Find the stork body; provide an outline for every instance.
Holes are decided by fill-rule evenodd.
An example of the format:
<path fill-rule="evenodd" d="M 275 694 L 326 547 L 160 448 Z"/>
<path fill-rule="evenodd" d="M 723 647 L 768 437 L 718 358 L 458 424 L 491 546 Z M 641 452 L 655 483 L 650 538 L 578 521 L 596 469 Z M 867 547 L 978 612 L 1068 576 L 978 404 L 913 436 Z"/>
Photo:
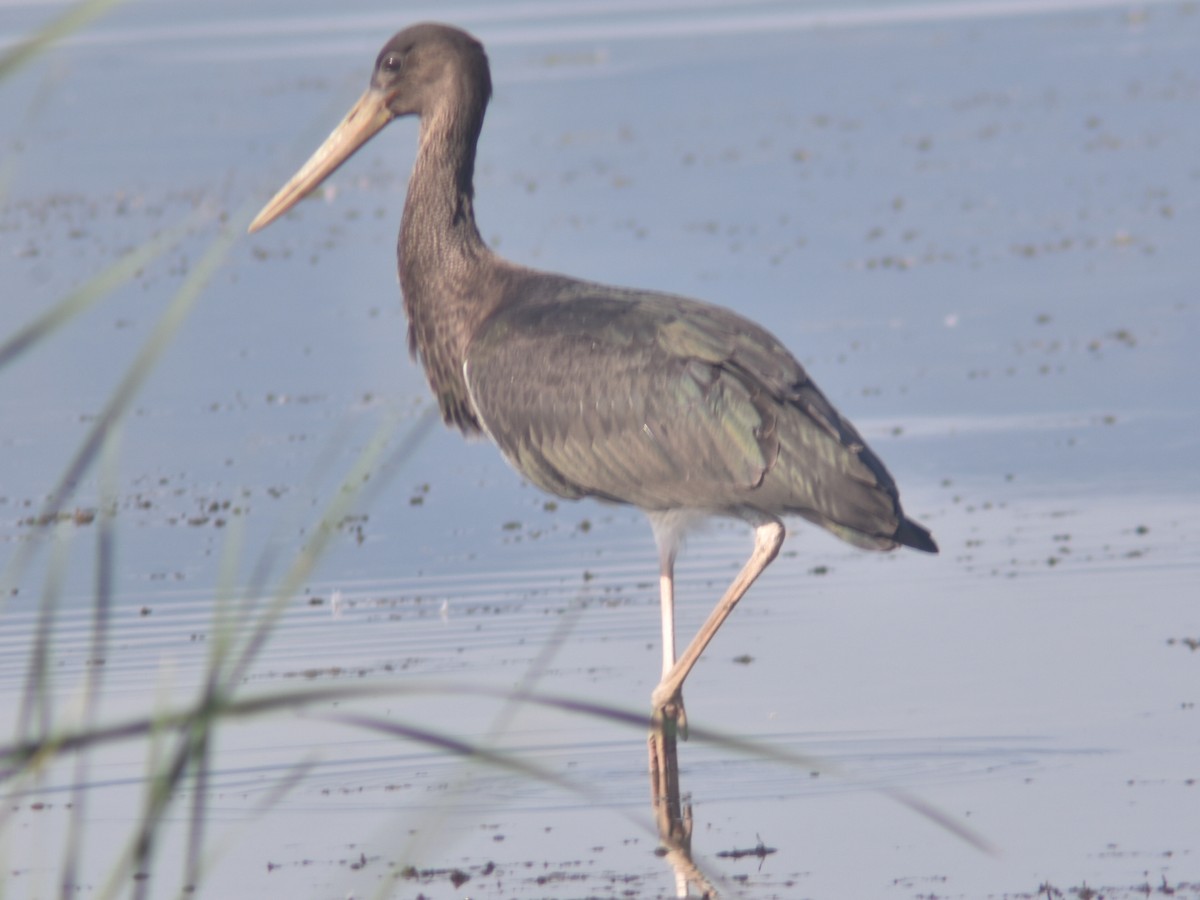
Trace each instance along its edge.
<path fill-rule="evenodd" d="M 637 506 L 650 517 L 659 546 L 664 672 L 651 700 L 657 716 L 682 719 L 682 682 L 729 612 L 776 555 L 785 537 L 781 517 L 799 516 L 860 547 L 884 551 L 902 545 L 933 553 L 937 548 L 927 530 L 903 514 L 894 480 L 850 423 L 830 404 L 789 351 L 764 328 L 726 309 L 686 298 L 592 283 L 516 265 L 493 254 L 480 237 L 472 208 L 475 149 L 492 86 L 486 56 L 476 39 L 448 26 L 425 24 L 402 30 L 381 50 L 368 90 L 326 142 L 257 217 L 250 230 L 263 227 L 298 201 L 393 117 L 420 116 L 419 148 L 408 190 L 398 244 L 399 270 L 411 350 L 419 357 L 445 420 L 468 435 L 483 434 L 495 442 L 510 464 L 534 485 L 565 499 L 592 498 Z M 755 547 L 748 561 L 682 656 L 675 656 L 673 569 L 680 538 L 691 521 L 706 516 L 734 516 L 755 527 Z"/>

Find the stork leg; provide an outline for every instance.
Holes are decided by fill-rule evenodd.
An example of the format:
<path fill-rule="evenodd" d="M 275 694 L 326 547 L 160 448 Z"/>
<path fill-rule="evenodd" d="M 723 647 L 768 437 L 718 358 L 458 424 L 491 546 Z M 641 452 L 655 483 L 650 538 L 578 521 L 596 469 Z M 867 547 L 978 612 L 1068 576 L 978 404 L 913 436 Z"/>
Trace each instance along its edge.
<path fill-rule="evenodd" d="M 765 516 L 757 522 L 755 532 L 755 546 L 748 560 L 684 652 L 664 674 L 661 681 L 652 694 L 652 706 L 656 719 L 674 719 L 679 722 L 682 732 L 686 737 L 686 721 L 683 715 L 681 688 L 686 678 L 702 653 L 741 598 L 757 578 L 774 559 L 783 543 L 785 532 L 782 522 L 777 518 Z M 666 644 L 667 611 L 666 606 L 666 587 L 670 585 L 673 599 L 673 578 L 663 576 L 663 592 L 664 648 Z M 673 603 L 671 618 L 673 627 Z M 667 658 L 664 651 L 664 665 Z"/>
<path fill-rule="evenodd" d="M 660 596 L 663 664 L 662 669 L 662 681 L 666 680 L 676 663 L 673 572 L 677 549 L 677 540 L 671 539 L 660 542 Z M 655 713 L 666 719 L 673 720 L 686 735 L 686 716 L 680 691 L 676 691 L 667 703 L 655 706 Z"/>

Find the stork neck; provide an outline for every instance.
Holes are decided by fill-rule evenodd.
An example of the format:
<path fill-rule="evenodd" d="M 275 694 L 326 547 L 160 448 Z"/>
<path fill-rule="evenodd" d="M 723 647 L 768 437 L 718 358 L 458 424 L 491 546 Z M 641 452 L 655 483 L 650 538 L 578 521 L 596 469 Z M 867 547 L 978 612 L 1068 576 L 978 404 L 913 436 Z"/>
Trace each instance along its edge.
<path fill-rule="evenodd" d="M 405 310 L 409 323 L 409 345 L 421 360 L 445 419 L 468 431 L 479 429 L 462 374 L 468 346 L 477 328 L 500 301 L 494 271 L 500 264 L 479 235 L 473 212 L 473 176 L 475 145 L 482 123 L 484 104 L 461 103 L 454 97 L 422 117 L 419 149 L 409 185 L 399 239 L 399 272 Z"/>
<path fill-rule="evenodd" d="M 408 188 L 399 241 L 401 283 L 406 299 L 434 294 L 441 301 L 458 286 L 456 282 L 490 253 L 478 233 L 473 210 L 473 175 L 476 143 L 483 115 L 454 114 L 452 104 L 443 104 L 440 108 L 422 119 L 419 148 Z"/>

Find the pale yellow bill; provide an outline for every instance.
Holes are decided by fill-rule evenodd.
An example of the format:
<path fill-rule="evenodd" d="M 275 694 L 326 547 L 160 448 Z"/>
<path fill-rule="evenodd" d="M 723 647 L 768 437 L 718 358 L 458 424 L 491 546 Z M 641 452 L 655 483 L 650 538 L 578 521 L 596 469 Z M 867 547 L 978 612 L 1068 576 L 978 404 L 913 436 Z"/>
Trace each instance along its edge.
<path fill-rule="evenodd" d="M 387 106 L 385 93 L 370 87 L 356 103 L 341 122 L 311 157 L 263 208 L 249 226 L 249 232 L 256 232 L 277 219 L 317 186 L 394 117 Z"/>

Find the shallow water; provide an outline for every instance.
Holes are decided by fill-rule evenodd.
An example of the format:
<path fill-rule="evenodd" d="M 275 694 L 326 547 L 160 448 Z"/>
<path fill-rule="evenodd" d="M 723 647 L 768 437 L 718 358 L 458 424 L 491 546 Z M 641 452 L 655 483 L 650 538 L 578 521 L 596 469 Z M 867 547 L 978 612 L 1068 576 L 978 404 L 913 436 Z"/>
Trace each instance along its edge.
<path fill-rule="evenodd" d="M 589 278 L 680 292 L 726 304 L 769 325 L 861 429 L 901 483 L 906 509 L 935 531 L 941 556 L 861 554 L 801 524 L 687 681 L 692 724 L 826 762 L 856 777 L 792 766 L 695 738 L 680 749 L 697 861 L 730 897 L 1023 897 L 1087 887 L 1121 898 L 1166 884 L 1180 896 L 1200 896 L 1198 577 L 1200 556 L 1197 300 L 1200 12 L 1192 5 L 1103 3 L 794 5 L 779 3 L 456 4 L 398 14 L 392 4 L 187 3 L 127 5 L 0 88 L 9 172 L 0 224 L 6 334 L 156 231 L 196 213 L 193 232 L 178 249 L 4 372 L 0 535 L 12 556 L 36 533 L 31 521 L 173 293 L 212 240 L 220 213 L 239 227 L 310 152 L 361 90 L 378 45 L 407 21 L 435 16 L 470 28 L 488 44 L 497 90 L 480 146 L 477 208 L 484 236 L 512 259 Z M 397 122 L 287 219 L 235 245 L 120 429 L 114 616 L 100 714 L 114 719 L 192 697 L 219 629 L 212 622 L 225 560 L 243 587 L 267 557 L 272 588 L 312 533 L 329 496 L 373 434 L 392 421 L 396 447 L 429 403 L 422 375 L 406 355 L 392 250 L 416 126 Z M 501 748 L 600 794 L 603 799 L 331 720 L 346 704 L 223 727 L 208 790 L 213 863 L 202 894 L 225 897 L 369 895 L 389 872 L 409 864 L 428 874 L 399 884 L 398 897 L 673 896 L 648 809 L 643 732 L 608 721 L 526 705 L 496 734 L 502 704 L 477 695 L 395 694 L 355 702 L 350 708 Z M 245 677 L 247 692 L 313 685 L 407 688 L 444 679 L 508 688 L 537 671 L 539 689 L 641 712 L 658 671 L 656 561 L 649 529 L 635 512 L 596 504 L 553 503 L 512 475 L 492 448 L 434 427 L 411 454 L 379 472 Z M 69 718 L 89 666 L 98 483 L 89 477 L 69 504 L 62 602 L 51 656 L 55 707 Z M 76 772 L 64 764 L 15 797 L 0 843 L 12 896 L 41 896 L 54 879 Z M 87 775 L 87 890 L 96 891 L 141 808 L 146 746 L 129 742 L 98 753 Z M 720 523 L 691 541 L 679 571 L 682 629 L 695 628 L 750 546 L 742 526 Z M 51 546 L 44 540 L 1 611 L 0 709 L 16 717 Z M 909 791 L 981 834 L 998 852 L 987 856 L 869 788 L 874 782 Z M 150 894 L 176 893 L 186 805 L 178 807 Z M 56 7 L 31 4 L 0 7 L 0 40 L 25 33 Z M 762 842 L 775 854 L 730 859 Z"/>

